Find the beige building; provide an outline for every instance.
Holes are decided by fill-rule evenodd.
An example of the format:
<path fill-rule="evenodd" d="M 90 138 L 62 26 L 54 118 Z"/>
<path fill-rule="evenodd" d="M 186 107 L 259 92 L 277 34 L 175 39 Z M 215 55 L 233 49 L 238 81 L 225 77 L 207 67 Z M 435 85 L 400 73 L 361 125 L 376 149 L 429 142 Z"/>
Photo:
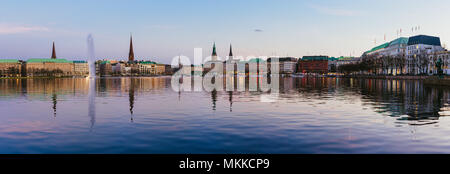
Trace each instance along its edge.
<path fill-rule="evenodd" d="M 74 66 L 72 61 L 69 61 L 65 59 L 29 59 L 26 63 L 26 75 L 31 77 L 36 76 L 72 76 L 74 73 Z"/>
<path fill-rule="evenodd" d="M 163 64 L 157 64 L 156 67 L 156 75 L 161 75 L 165 74 L 165 65 Z"/>
<path fill-rule="evenodd" d="M 22 67 L 21 63 L 17 60 L 11 59 L 0 59 L 0 77 L 16 77 L 21 76 L 22 71 Z"/>
<path fill-rule="evenodd" d="M 74 75 L 77 76 L 88 76 L 89 74 L 89 66 L 87 62 L 85 61 L 73 61 L 74 69 Z"/>

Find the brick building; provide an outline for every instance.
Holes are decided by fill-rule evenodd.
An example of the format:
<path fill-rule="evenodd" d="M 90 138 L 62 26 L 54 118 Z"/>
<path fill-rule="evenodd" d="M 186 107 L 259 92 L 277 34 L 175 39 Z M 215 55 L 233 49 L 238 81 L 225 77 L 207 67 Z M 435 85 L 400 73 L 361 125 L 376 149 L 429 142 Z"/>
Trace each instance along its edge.
<path fill-rule="evenodd" d="M 303 73 L 313 73 L 324 74 L 328 73 L 328 56 L 304 56 L 303 58 L 298 60 L 298 72 Z"/>

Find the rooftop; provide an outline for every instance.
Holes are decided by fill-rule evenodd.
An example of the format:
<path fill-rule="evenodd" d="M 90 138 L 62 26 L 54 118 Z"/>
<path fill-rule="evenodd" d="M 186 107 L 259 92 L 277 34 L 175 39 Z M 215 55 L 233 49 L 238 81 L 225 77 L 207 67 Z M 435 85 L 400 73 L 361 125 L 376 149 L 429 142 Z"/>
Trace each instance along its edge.
<path fill-rule="evenodd" d="M 424 44 L 429 45 L 441 46 L 440 38 L 438 37 L 423 35 L 418 35 L 409 38 L 408 45 Z"/>
<path fill-rule="evenodd" d="M 0 59 L 0 63 L 19 63 L 19 60 L 13 59 Z"/>
<path fill-rule="evenodd" d="M 33 59 L 29 59 L 25 62 L 30 63 L 73 63 L 73 61 L 69 61 L 65 59 L 57 59 L 35 58 L 31 58 Z"/>
<path fill-rule="evenodd" d="M 300 58 L 299 60 L 306 61 L 317 61 L 328 60 L 329 57 L 327 56 L 303 56 L 301 60 Z"/>

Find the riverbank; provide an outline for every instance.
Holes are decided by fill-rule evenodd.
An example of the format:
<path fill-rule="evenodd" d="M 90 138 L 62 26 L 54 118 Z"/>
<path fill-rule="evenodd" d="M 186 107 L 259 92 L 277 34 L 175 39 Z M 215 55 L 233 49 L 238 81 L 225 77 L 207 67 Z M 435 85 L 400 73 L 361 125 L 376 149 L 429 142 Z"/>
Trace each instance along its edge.
<path fill-rule="evenodd" d="M 66 78 L 75 78 L 71 76 L 69 77 L 58 77 L 44 76 L 40 76 L 38 77 L 0 77 L 0 80 L 5 79 L 51 79 Z M 83 77 L 75 77 L 78 78 L 85 78 Z"/>
<path fill-rule="evenodd" d="M 429 78 L 425 80 L 424 79 L 424 83 L 425 85 L 442 86 L 450 86 L 450 78 L 444 78 L 433 77 Z"/>
<path fill-rule="evenodd" d="M 0 80 L 7 79 L 53 79 L 70 78 L 86 78 L 86 76 L 63 76 L 59 77 L 45 76 L 37 76 L 35 77 L 0 77 Z M 137 77 L 166 77 L 171 75 L 149 75 L 147 76 L 96 76 L 99 78 L 113 78 L 128 77 L 132 78 Z"/>
<path fill-rule="evenodd" d="M 337 76 L 337 77 L 344 78 L 356 78 L 373 79 L 383 79 L 400 80 L 425 80 L 429 78 L 433 78 L 435 76 L 381 76 L 363 75 L 345 75 L 341 76 Z"/>

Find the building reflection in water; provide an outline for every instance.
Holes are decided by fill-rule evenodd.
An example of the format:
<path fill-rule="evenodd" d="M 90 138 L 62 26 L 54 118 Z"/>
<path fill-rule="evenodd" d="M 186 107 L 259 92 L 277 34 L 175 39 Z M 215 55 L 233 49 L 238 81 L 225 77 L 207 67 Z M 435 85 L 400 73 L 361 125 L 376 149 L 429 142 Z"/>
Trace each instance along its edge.
<path fill-rule="evenodd" d="M 53 107 L 52 105 L 53 111 L 53 116 L 56 117 L 57 109 L 57 95 L 58 94 L 54 93 L 52 95 Z"/>
<path fill-rule="evenodd" d="M 280 91 L 279 100 L 287 100 L 291 102 L 303 102 L 317 99 L 340 100 L 351 102 L 358 100 L 362 102 L 361 108 L 367 108 L 382 115 L 393 117 L 403 124 L 417 125 L 432 124 L 441 117 L 450 115 L 450 88 L 426 86 L 420 81 L 404 80 L 358 79 L 320 78 L 280 78 Z M 128 109 L 133 120 L 134 110 L 137 96 L 152 92 L 170 93 L 170 78 L 100 78 L 96 80 L 76 79 L 8 79 L 0 80 L 0 98 L 24 98 L 28 100 L 50 100 L 53 104 L 52 110 L 55 117 L 57 113 L 57 105 L 61 105 L 60 101 L 75 96 L 88 96 L 89 116 L 91 120 L 91 128 L 95 123 L 95 98 L 121 96 L 127 93 L 129 101 Z M 229 102 L 229 111 L 233 112 L 233 106 L 241 102 L 252 102 L 248 96 L 258 96 L 263 93 L 249 91 L 248 85 L 249 79 L 241 76 L 231 77 L 232 81 L 224 83 L 224 90 L 216 90 L 211 92 L 212 110 L 217 110 L 217 103 L 221 96 Z M 226 90 L 228 85 L 234 87 L 233 92 Z M 260 77 L 256 82 L 262 82 Z M 180 100 L 181 92 L 177 94 Z"/>
<path fill-rule="evenodd" d="M 216 111 L 216 107 L 217 97 L 217 90 L 214 89 L 211 93 L 212 105 L 212 110 L 215 111 Z"/>
<path fill-rule="evenodd" d="M 136 82 L 134 78 L 132 78 L 130 79 L 129 92 L 129 110 L 131 115 L 130 118 L 131 122 L 133 122 L 133 114 L 135 113 L 133 113 L 135 98 L 135 84 Z"/>

